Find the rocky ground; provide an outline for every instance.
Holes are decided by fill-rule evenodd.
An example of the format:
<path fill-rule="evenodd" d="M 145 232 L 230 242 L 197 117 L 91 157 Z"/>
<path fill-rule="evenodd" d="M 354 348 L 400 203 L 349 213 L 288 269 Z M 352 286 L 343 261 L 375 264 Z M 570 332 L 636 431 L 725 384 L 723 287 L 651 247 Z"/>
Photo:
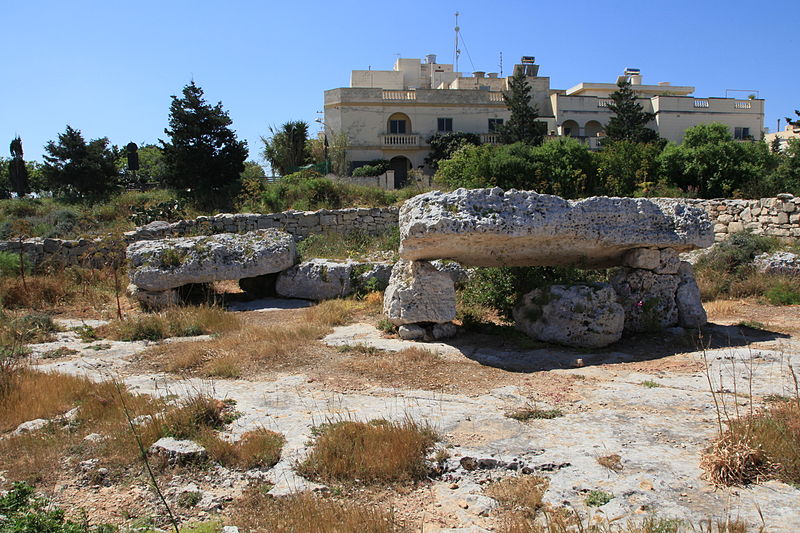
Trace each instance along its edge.
<path fill-rule="evenodd" d="M 166 480 L 168 498 L 177 499 L 181 493 L 197 493 L 199 502 L 181 514 L 201 518 L 227 512 L 227 504 L 253 480 L 270 481 L 274 495 L 318 486 L 294 474 L 293 465 L 306 454 L 312 426 L 329 420 L 409 417 L 432 424 L 444 438 L 439 446 L 449 453 L 440 476 L 411 487 L 354 491 L 351 497 L 393 506 L 400 518 L 425 532 L 493 530 L 500 524 L 494 501 L 483 493 L 487 481 L 522 472 L 536 472 L 551 480 L 544 500 L 555 505 L 570 505 L 586 517 L 596 514 L 613 520 L 655 515 L 692 520 L 731 516 L 758 527 L 764 521 L 767 531 L 800 531 L 800 489 L 776 481 L 739 488 L 716 488 L 702 479 L 698 459 L 718 431 L 718 413 L 711 390 L 725 400 L 723 416 L 761 405 L 765 395 L 793 393 L 788 365 L 800 369 L 800 308 L 760 306 L 746 303 L 709 309 L 712 322 L 700 338 L 678 327 L 656 335 L 641 335 L 598 351 L 580 351 L 533 344 L 527 347 L 495 335 L 468 334 L 447 343 L 418 343 L 387 337 L 367 322 L 338 327 L 318 344 L 311 360 L 256 372 L 245 379 L 205 380 L 166 374 L 148 360 L 152 342 L 80 341 L 74 332 L 60 333 L 57 342 L 31 346 L 36 355 L 64 346 L 78 351 L 63 358 L 37 361 L 41 368 L 88 375 L 94 379 L 121 378 L 131 388 L 142 393 L 187 395 L 201 389 L 220 399 L 233 399 L 241 415 L 227 430 L 231 436 L 262 427 L 285 434 L 286 442 L 280 463 L 268 471 L 234 472 L 221 467 L 200 471 L 179 471 Z M 84 508 L 98 520 L 121 521 L 158 512 L 157 500 L 143 478 L 121 483 L 103 483 L 91 474 L 92 464 L 79 465 L 87 474 L 64 476 L 49 490 L 58 504 Z M 272 300 L 260 308 L 251 302 L 241 316 L 263 323 L 290 322 L 299 318 L 295 303 Z M 398 361 L 393 354 L 411 346 L 422 346 L 438 355 L 417 364 Z M 560 410 L 563 415 L 550 419 L 517 420 L 507 415 L 529 407 Z M 614 497 L 600 507 L 587 507 L 584 500 L 591 491 L 603 491 Z M 621 467 L 612 469 L 599 465 L 598 458 L 618 454 Z M 759 321 L 767 331 L 735 326 L 742 320 Z M 204 342 L 196 337 L 182 342 Z M 81 323 L 62 321 L 67 327 Z"/>

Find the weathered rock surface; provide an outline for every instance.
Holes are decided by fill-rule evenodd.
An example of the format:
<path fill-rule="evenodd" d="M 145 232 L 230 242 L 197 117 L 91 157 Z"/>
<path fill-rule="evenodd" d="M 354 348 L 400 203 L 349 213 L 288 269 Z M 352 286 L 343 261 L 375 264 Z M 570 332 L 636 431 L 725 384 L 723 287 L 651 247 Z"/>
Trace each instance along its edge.
<path fill-rule="evenodd" d="M 713 243 L 712 227 L 704 210 L 674 200 L 595 197 L 577 201 L 569 201 L 556 196 L 538 194 L 534 192 L 494 189 L 460 189 L 447 193 L 434 191 L 417 196 L 405 202 L 400 211 L 401 257 L 408 260 L 447 258 L 466 265 L 483 266 L 581 265 L 588 267 L 605 267 L 621 265 L 627 251 L 638 248 L 671 248 L 678 252 L 707 247 Z"/>
<path fill-rule="evenodd" d="M 473 272 L 473 269 L 469 269 L 464 267 L 458 263 L 453 261 L 435 260 L 430 262 L 438 271 L 449 274 L 457 288 L 463 286 L 470 278 Z"/>
<path fill-rule="evenodd" d="M 427 261 L 410 261 L 400 260 L 393 267 L 390 280 L 384 296 L 384 312 L 394 325 L 412 324 L 422 322 L 444 323 L 452 321 L 455 317 L 456 308 L 454 283 L 450 275 L 439 271 Z"/>
<path fill-rule="evenodd" d="M 158 291 L 150 291 L 142 289 L 133 284 L 129 284 L 126 291 L 128 297 L 138 302 L 142 309 L 149 311 L 158 311 L 177 304 L 181 301 L 177 289 L 170 289 Z"/>
<path fill-rule="evenodd" d="M 678 276 L 670 274 L 657 274 L 653 271 L 623 267 L 619 269 L 611 278 L 610 282 L 617 294 L 617 299 L 624 309 L 625 315 L 625 331 L 633 332 L 652 331 L 676 325 L 678 321 L 678 308 L 676 302 L 676 294 L 679 282 Z"/>
<path fill-rule="evenodd" d="M 276 282 L 275 289 L 278 295 L 285 297 L 319 300 L 344 297 L 358 291 L 381 290 L 386 288 L 391 273 L 392 265 L 388 263 L 363 263 L 350 260 L 344 261 L 338 261 L 323 259 L 313 259 L 295 266 L 279 274 Z"/>
<path fill-rule="evenodd" d="M 542 289 L 537 289 L 525 295 L 513 311 L 516 327 L 535 339 L 574 347 L 591 348 L 604 347 L 617 341 L 622 337 L 625 321 L 625 314 L 622 306 L 616 302 L 617 295 L 609 284 L 577 285 L 573 286 L 555 285 Z"/>
<path fill-rule="evenodd" d="M 789 252 L 775 252 L 773 253 L 764 253 L 757 256 L 754 261 L 757 269 L 764 273 L 770 274 L 793 275 L 800 276 L 800 255 Z"/>
<path fill-rule="evenodd" d="M 208 455 L 204 447 L 191 440 L 178 440 L 171 437 L 163 437 L 151 445 L 149 449 L 149 454 L 165 457 L 169 464 L 183 464 L 205 460 Z"/>
<path fill-rule="evenodd" d="M 44 419 L 36 419 L 28 421 L 22 423 L 17 426 L 13 433 L 15 435 L 20 435 L 26 433 L 38 431 L 42 429 L 48 425 L 51 421 Z"/>
<path fill-rule="evenodd" d="M 681 327 L 690 328 L 699 328 L 707 323 L 707 315 L 702 305 L 701 297 L 701 293 L 694 276 L 692 265 L 687 262 L 681 262 L 678 272 L 678 279 L 679 281 L 675 299 L 678 311 L 678 322 Z"/>
<path fill-rule="evenodd" d="M 292 266 L 295 259 L 295 244 L 291 235 L 275 230 L 261 230 L 239 235 L 230 233 L 199 237 L 167 239 L 135 242 L 128 246 L 127 257 L 131 265 L 130 278 L 132 283 L 141 289 L 151 291 L 165 290 L 192 283 L 202 283 L 220 280 L 237 280 L 282 271 Z"/>

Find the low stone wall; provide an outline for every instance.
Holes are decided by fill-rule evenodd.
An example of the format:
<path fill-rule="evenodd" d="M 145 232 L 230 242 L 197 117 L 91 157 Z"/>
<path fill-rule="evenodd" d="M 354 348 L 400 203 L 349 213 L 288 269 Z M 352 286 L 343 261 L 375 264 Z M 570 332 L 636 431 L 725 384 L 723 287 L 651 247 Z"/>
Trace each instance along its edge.
<path fill-rule="evenodd" d="M 82 239 L 72 240 L 35 238 L 22 241 L 0 241 L 0 252 L 7 252 L 18 254 L 21 248 L 31 265 L 37 267 L 48 265 L 59 266 L 67 265 L 100 266 L 114 259 L 123 259 L 125 250 L 125 243 L 113 243 L 99 239 Z"/>
<path fill-rule="evenodd" d="M 20 247 L 32 265 L 37 266 L 46 264 L 71 265 L 98 265 L 117 254 L 124 254 L 124 248 L 130 243 L 145 240 L 226 233 L 244 233 L 260 229 L 276 228 L 292 234 L 297 241 L 313 234 L 330 232 L 343 234 L 357 231 L 372 234 L 380 234 L 398 227 L 398 207 L 385 207 L 381 208 L 352 208 L 337 210 L 322 210 L 310 212 L 291 211 L 269 214 L 223 214 L 170 223 L 157 221 L 124 234 L 124 242 L 119 246 L 101 239 L 83 239 L 73 240 L 33 238 L 22 241 L 0 241 L 0 251 L 19 253 Z"/>
<path fill-rule="evenodd" d="M 300 240 L 312 234 L 329 232 L 342 233 L 360 231 L 372 234 L 379 234 L 398 227 L 398 207 L 356 208 L 307 212 L 293 211 L 269 214 L 223 214 L 179 221 L 175 223 L 155 222 L 124 234 L 126 243 L 144 240 L 223 233 L 243 233 L 260 229 L 276 228 L 288 232 Z M 715 241 L 722 241 L 730 234 L 745 231 L 782 238 L 800 238 L 800 198 L 782 194 L 777 197 L 751 200 L 714 199 L 710 200 L 684 199 L 684 203 L 705 208 L 714 227 Z M 64 240 L 60 239 L 29 239 L 22 242 L 23 251 L 34 266 L 46 263 L 71 265 L 102 263 L 112 252 L 121 253 L 99 239 Z M 0 241 L 0 251 L 19 253 L 20 241 Z"/>
<path fill-rule="evenodd" d="M 340 177 L 333 174 L 329 174 L 324 177 L 332 180 L 359 186 L 377 187 L 386 190 L 395 190 L 395 170 L 390 170 L 378 176 L 351 177 Z"/>
<path fill-rule="evenodd" d="M 206 235 L 221 233 L 243 233 L 260 229 L 275 228 L 291 234 L 298 240 L 316 234 L 329 232 L 346 234 L 357 231 L 372 234 L 380 234 L 398 227 L 398 207 L 386 207 L 382 208 L 352 208 L 336 210 L 302 211 L 291 211 L 269 214 L 223 214 L 212 216 L 202 216 L 192 220 L 183 220 L 175 223 L 155 222 L 126 233 L 125 238 L 129 242 L 175 237 Z"/>
<path fill-rule="evenodd" d="M 800 238 L 800 197 L 794 197 L 789 194 L 782 194 L 775 198 L 765 198 L 754 200 L 740 200 L 722 199 L 702 200 L 686 199 L 686 203 L 704 208 L 707 212 L 712 223 L 716 242 L 722 241 L 730 234 L 746 231 L 756 234 L 784 238 Z"/>

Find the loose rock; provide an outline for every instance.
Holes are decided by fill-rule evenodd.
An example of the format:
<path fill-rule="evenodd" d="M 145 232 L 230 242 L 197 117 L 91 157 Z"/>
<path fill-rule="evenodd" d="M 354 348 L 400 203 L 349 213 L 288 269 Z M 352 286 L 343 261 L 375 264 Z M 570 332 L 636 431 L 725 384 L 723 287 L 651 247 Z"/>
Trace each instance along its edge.
<path fill-rule="evenodd" d="M 452 321 L 455 317 L 455 292 L 453 280 L 448 274 L 439 271 L 426 261 L 406 261 L 402 260 L 397 262 L 393 268 L 389 284 L 385 292 L 384 301 L 384 312 L 394 325 L 399 325 L 423 322 L 443 323 Z"/>

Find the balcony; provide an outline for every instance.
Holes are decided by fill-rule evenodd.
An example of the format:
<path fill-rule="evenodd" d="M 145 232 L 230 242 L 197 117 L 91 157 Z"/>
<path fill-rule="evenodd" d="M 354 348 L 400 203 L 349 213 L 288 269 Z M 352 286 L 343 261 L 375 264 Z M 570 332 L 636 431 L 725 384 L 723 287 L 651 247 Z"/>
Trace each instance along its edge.
<path fill-rule="evenodd" d="M 381 143 L 383 147 L 390 148 L 417 147 L 420 145 L 419 140 L 419 134 L 383 134 L 381 137 Z"/>
<path fill-rule="evenodd" d="M 416 100 L 416 91 L 402 90 L 383 90 L 382 95 L 382 100 L 407 101 L 411 101 Z"/>
<path fill-rule="evenodd" d="M 500 133 L 484 133 L 480 135 L 481 143 L 486 144 L 500 144 Z"/>

